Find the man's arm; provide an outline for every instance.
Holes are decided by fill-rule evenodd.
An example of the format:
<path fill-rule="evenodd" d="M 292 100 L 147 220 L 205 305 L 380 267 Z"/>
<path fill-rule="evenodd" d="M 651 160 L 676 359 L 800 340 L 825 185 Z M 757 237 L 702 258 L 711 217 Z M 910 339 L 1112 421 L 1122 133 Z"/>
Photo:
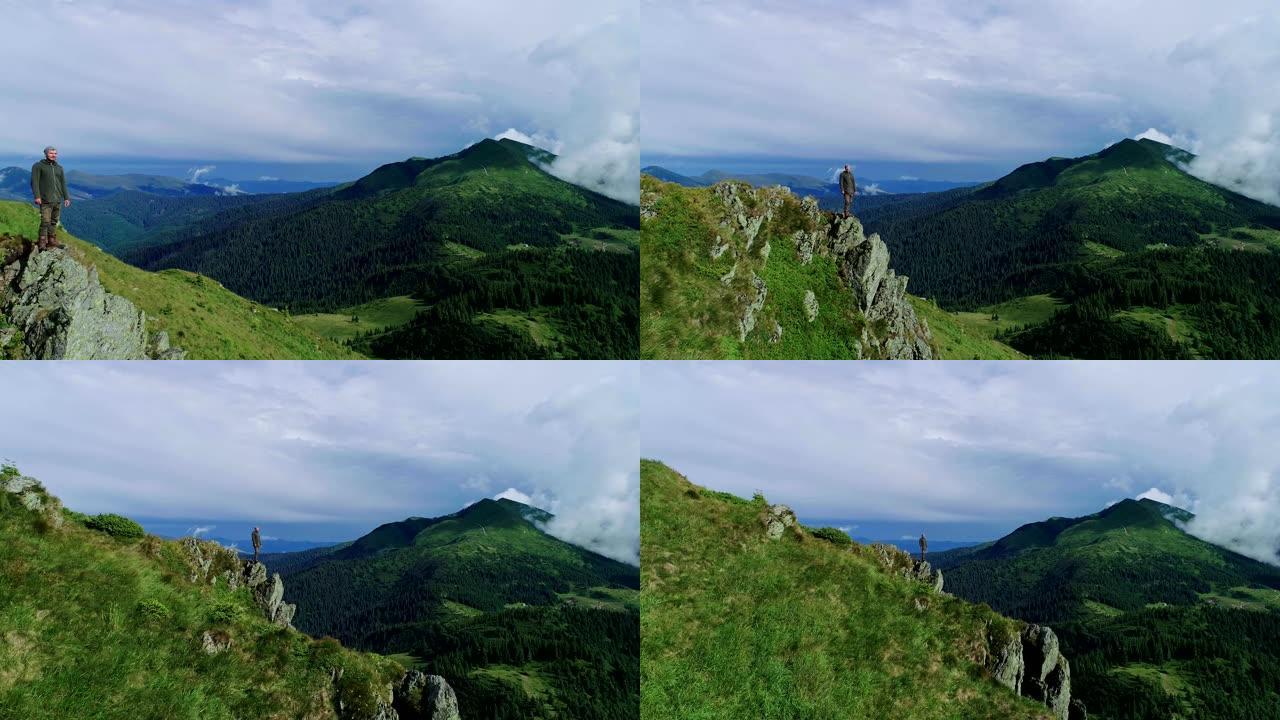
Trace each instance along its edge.
<path fill-rule="evenodd" d="M 58 171 L 58 179 L 62 197 L 64 201 L 64 204 L 69 206 L 71 199 L 67 188 L 64 171 Z"/>
<path fill-rule="evenodd" d="M 41 198 L 39 188 L 39 175 L 38 175 L 40 168 L 38 163 L 33 166 L 31 173 L 31 186 L 33 196 L 37 205 L 41 203 Z"/>

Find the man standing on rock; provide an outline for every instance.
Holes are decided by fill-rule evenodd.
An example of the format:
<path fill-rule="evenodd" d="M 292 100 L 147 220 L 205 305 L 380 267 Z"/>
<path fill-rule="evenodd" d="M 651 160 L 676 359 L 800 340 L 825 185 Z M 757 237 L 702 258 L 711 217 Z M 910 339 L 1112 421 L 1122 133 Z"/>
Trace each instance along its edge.
<path fill-rule="evenodd" d="M 260 529 L 256 527 L 252 530 L 251 539 L 254 552 L 253 562 L 258 562 L 261 543 Z"/>
<path fill-rule="evenodd" d="M 921 554 L 921 559 L 922 564 L 925 560 L 925 556 L 927 549 L 927 542 L 926 538 L 923 533 L 920 537 L 919 542 Z"/>
<path fill-rule="evenodd" d="M 67 188 L 63 167 L 57 162 L 58 150 L 51 146 L 44 149 L 44 159 L 33 165 L 31 172 L 31 184 L 35 203 L 40 211 L 41 219 L 37 243 L 37 250 L 44 250 L 61 246 L 57 239 L 56 234 L 62 208 L 70 206 L 71 202 Z"/>
<path fill-rule="evenodd" d="M 844 210 L 843 214 L 845 218 L 849 217 L 851 207 L 856 191 L 856 184 L 854 176 L 849 165 L 845 163 L 843 171 L 839 176 L 839 183 L 844 201 Z"/>

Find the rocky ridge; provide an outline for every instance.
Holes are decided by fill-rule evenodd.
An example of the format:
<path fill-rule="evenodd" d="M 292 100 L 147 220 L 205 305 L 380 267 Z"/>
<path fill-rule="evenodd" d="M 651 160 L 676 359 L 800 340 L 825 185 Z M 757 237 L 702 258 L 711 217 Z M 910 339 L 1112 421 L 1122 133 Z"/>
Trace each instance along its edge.
<path fill-rule="evenodd" d="M 443 677 L 410 669 L 397 681 L 375 689 L 376 705 L 371 714 L 359 709 L 344 696 L 350 690 L 341 682 L 345 671 L 340 667 L 330 670 L 331 689 L 328 694 L 340 720 L 461 720 L 455 692 Z M 254 602 L 268 620 L 289 629 L 297 607 L 283 602 L 284 587 L 279 575 L 274 573 L 268 581 L 266 566 L 259 562 L 241 559 L 236 551 L 214 542 L 188 537 L 178 543 L 186 558 L 190 573 L 187 579 L 194 584 L 217 585 L 220 581 L 232 588 L 246 587 L 251 591 Z M 62 504 L 35 479 L 19 474 L 0 475 L 0 492 L 12 494 L 26 510 L 39 514 L 50 527 L 60 528 L 66 521 Z M 233 648 L 233 638 L 222 630 L 210 629 L 202 632 L 198 640 L 201 651 L 211 656 L 225 652 Z"/>
<path fill-rule="evenodd" d="M 810 264 L 815 257 L 830 258 L 835 264 L 841 280 L 848 289 L 850 304 L 865 318 L 855 344 L 861 358 L 906 359 L 933 359 L 932 335 L 925 320 L 918 317 L 906 293 L 908 279 L 889 268 L 889 250 L 878 234 L 866 235 L 858 218 L 822 213 L 814 197 L 797 198 L 786 187 L 755 188 L 743 182 L 725 181 L 710 188 L 718 206 L 719 222 L 715 238 L 705 250 L 712 260 L 727 255 L 734 261 L 729 271 L 720 277 L 721 283 L 733 289 L 738 311 L 738 341 L 743 342 L 757 328 L 758 320 L 769 301 L 769 287 L 760 276 L 773 251 L 770 238 L 788 237 L 802 266 Z M 778 309 L 786 314 L 803 312 L 808 323 L 814 322 L 821 312 L 839 312 L 837 308 L 820 308 L 812 289 L 808 288 L 801 307 Z M 653 192 L 642 193 L 642 217 L 655 217 L 661 206 L 661 195 Z M 770 343 L 782 340 L 782 326 L 775 320 L 764 328 Z"/>
<path fill-rule="evenodd" d="M 1058 638 L 1050 627 L 1014 621 L 1019 630 L 1011 634 L 990 628 L 984 642 L 976 650 L 974 659 L 990 673 L 993 679 L 1018 694 L 1043 703 L 1057 720 L 1087 720 L 1087 712 L 1082 702 L 1071 698 L 1070 662 L 1060 651 Z M 944 577 L 941 570 L 933 568 L 927 561 L 917 559 L 898 547 L 877 542 L 864 547 L 854 542 L 850 547 L 851 551 L 865 553 L 878 562 L 886 572 L 923 583 L 935 593 L 943 594 Z M 766 538 L 771 541 L 780 540 L 789 528 L 793 533 L 804 534 L 804 527 L 797 522 L 794 512 L 787 505 L 769 505 L 761 515 Z M 927 610 L 928 603 L 916 599 L 916 609 Z"/>
<path fill-rule="evenodd" d="M 23 242 L 9 238 L 0 238 L 0 290 L 0 357 L 35 359 L 131 360 L 136 359 L 182 359 L 186 355 L 181 349 L 173 348 L 166 332 L 147 333 L 147 316 L 126 298 L 107 292 L 100 282 L 96 268 L 83 265 L 65 248 L 40 251 L 26 249 Z"/>

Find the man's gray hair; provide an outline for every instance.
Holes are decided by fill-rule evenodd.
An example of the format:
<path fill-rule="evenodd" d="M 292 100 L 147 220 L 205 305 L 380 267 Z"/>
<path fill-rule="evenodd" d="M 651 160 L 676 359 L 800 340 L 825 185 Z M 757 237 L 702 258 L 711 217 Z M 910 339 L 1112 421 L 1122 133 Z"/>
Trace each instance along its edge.
<path fill-rule="evenodd" d="M 56 151 L 57 149 L 56 147 L 52 146 L 47 146 L 43 151 L 46 156 L 50 151 Z"/>

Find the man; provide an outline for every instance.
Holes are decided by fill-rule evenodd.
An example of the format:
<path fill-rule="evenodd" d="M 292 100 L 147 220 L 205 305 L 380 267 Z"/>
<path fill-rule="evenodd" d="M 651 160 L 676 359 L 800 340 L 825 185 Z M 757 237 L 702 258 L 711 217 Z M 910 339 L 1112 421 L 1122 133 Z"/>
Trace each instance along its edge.
<path fill-rule="evenodd" d="M 856 184 L 854 176 L 848 164 L 845 164 L 843 171 L 839 176 L 839 184 L 844 200 L 844 217 L 849 217 L 851 205 L 856 192 Z"/>
<path fill-rule="evenodd" d="M 261 543 L 260 529 L 256 527 L 252 530 L 251 539 L 254 551 L 254 556 L 253 561 L 258 563 L 259 554 Z"/>
<path fill-rule="evenodd" d="M 44 250 L 61 246 L 57 239 L 56 234 L 62 208 L 70 206 L 71 202 L 67 189 L 63 167 L 57 162 L 58 150 L 51 146 L 44 149 L 44 159 L 33 165 L 31 172 L 31 185 L 35 203 L 39 209 L 41 217 L 37 243 L 37 250 Z"/>
<path fill-rule="evenodd" d="M 919 542 L 921 554 L 921 562 L 925 562 L 925 556 L 927 549 L 927 541 L 923 533 L 920 537 Z"/>

